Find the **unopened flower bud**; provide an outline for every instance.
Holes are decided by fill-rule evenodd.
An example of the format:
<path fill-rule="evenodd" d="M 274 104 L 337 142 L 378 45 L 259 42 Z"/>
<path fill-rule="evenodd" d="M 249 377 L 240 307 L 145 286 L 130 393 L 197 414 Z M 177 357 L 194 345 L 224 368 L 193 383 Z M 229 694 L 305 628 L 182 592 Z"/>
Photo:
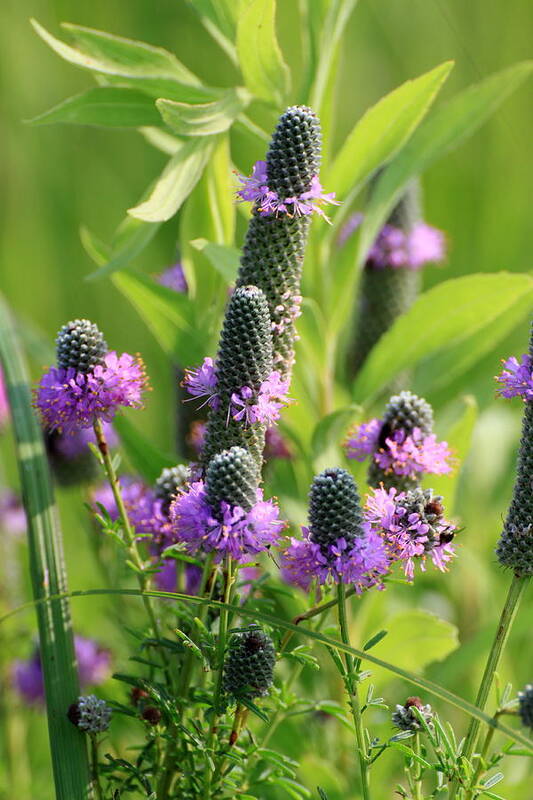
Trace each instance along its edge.
<path fill-rule="evenodd" d="M 275 650 L 271 638 L 257 626 L 251 625 L 248 630 L 238 634 L 234 634 L 230 640 L 227 658 L 224 668 L 224 688 L 227 693 L 235 698 L 244 697 L 252 698 L 267 695 L 272 685 L 275 660 Z"/>
<path fill-rule="evenodd" d="M 95 324 L 86 319 L 76 319 L 65 324 L 60 330 L 56 338 L 57 358 L 57 366 L 64 369 L 73 368 L 78 372 L 87 373 L 92 371 L 96 365 L 102 364 L 108 349 L 102 333 Z"/>

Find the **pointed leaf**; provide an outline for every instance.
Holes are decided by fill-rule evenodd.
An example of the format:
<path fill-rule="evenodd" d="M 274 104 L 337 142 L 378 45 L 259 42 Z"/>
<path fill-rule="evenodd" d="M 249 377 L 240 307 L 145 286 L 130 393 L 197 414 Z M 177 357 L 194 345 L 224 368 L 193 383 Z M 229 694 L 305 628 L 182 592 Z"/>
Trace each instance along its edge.
<path fill-rule="evenodd" d="M 205 239 L 197 239 L 190 242 L 192 246 L 205 254 L 213 266 L 223 277 L 228 285 L 235 282 L 239 265 L 240 257 L 240 252 L 235 248 L 210 242 Z"/>
<path fill-rule="evenodd" d="M 275 24 L 276 4 L 275 0 L 249 0 L 247 7 L 243 10 L 238 21 L 237 36 L 237 51 L 243 75 L 248 89 L 259 98 L 279 106 L 283 104 L 289 89 L 290 77 L 289 69 L 285 63 L 276 38 Z"/>
<path fill-rule="evenodd" d="M 147 126 L 162 127 L 163 123 L 152 99 L 142 92 L 133 89 L 114 87 L 97 87 L 67 99 L 58 105 L 34 118 L 29 120 L 30 124 L 39 125 L 63 123 L 111 127 L 132 127 Z"/>
<path fill-rule="evenodd" d="M 175 134 L 183 136 L 206 136 L 224 132 L 230 128 L 234 121 L 250 102 L 251 97 L 247 90 L 238 87 L 234 89 L 228 89 L 220 98 L 208 103 L 194 104 L 173 101 L 161 98 L 156 101 L 156 105 L 164 121 Z"/>

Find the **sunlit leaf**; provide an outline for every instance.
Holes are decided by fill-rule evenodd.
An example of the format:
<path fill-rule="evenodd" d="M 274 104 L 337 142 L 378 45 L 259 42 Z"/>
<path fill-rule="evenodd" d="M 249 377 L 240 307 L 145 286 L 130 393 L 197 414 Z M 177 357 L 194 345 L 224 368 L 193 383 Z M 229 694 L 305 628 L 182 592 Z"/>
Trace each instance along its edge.
<path fill-rule="evenodd" d="M 226 90 L 220 98 L 209 103 L 197 104 L 182 103 L 164 99 L 157 99 L 156 105 L 164 121 L 171 129 L 175 133 L 182 136 L 205 136 L 221 133 L 227 130 L 249 103 L 251 98 L 247 90 L 240 88 Z"/>
<path fill-rule="evenodd" d="M 196 239 L 191 242 L 192 246 L 205 254 L 214 268 L 221 274 L 228 285 L 234 283 L 236 278 L 239 265 L 240 256 L 240 252 L 235 248 L 210 242 L 205 239 Z"/>
<path fill-rule="evenodd" d="M 289 89 L 290 75 L 277 41 L 275 28 L 276 0 L 248 0 L 248 4 L 240 14 L 237 31 L 237 50 L 240 64 L 246 84 L 250 91 L 259 98 L 278 105 L 282 105 Z"/>
<path fill-rule="evenodd" d="M 431 485 L 436 494 L 441 494 L 444 498 L 447 515 L 450 516 L 454 514 L 458 484 L 461 467 L 469 452 L 472 436 L 478 415 L 478 407 L 475 397 L 468 395 L 462 398 L 463 409 L 459 417 L 445 434 L 445 438 L 457 462 L 456 466 L 450 475 L 437 475 L 431 476 Z"/>
<path fill-rule="evenodd" d="M 34 118 L 29 120 L 29 124 L 40 125 L 59 123 L 64 123 L 110 127 L 117 127 L 162 126 L 163 123 L 152 99 L 142 92 L 133 89 L 114 87 L 100 87 L 91 89 L 81 94 L 68 98 L 58 105 Z"/>

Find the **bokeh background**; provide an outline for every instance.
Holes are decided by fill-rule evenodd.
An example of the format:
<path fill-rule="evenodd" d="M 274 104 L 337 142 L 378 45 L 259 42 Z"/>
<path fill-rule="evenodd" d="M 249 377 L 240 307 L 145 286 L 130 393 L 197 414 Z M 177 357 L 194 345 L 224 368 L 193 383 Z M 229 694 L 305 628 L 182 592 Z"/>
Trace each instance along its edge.
<path fill-rule="evenodd" d="M 0 286 L 22 321 L 51 340 L 65 320 L 78 316 L 92 317 L 103 329 L 115 349 L 143 353 L 153 388 L 143 415 L 143 428 L 164 451 L 171 448 L 174 423 L 172 373 L 162 352 L 134 310 L 108 281 L 86 282 L 84 278 L 94 267 L 80 245 L 79 228 L 82 223 L 106 240 L 152 178 L 158 175 L 166 159 L 134 132 L 63 126 L 33 128 L 23 123 L 64 98 L 93 85 L 90 76 L 58 59 L 37 37 L 28 23 L 32 16 L 55 34 L 61 21 L 74 22 L 169 48 L 209 85 L 234 85 L 235 73 L 183 0 L 95 0 L 91 4 L 72 0 L 3 0 L 0 9 Z M 393 87 L 451 57 L 457 63 L 443 91 L 443 98 L 508 65 L 531 56 L 532 10 L 530 0 L 360 0 L 347 28 L 338 73 L 335 148 L 365 109 Z M 511 491 L 521 405 L 495 402 L 492 379 L 503 356 L 524 351 L 529 329 L 523 320 L 498 352 L 488 356 L 448 391 L 474 394 L 480 407 L 471 454 L 461 474 L 459 512 L 465 530 L 461 557 L 446 580 L 422 580 L 404 603 L 436 611 L 459 626 L 462 648 L 427 670 L 428 675 L 471 700 L 507 584 L 493 558 L 493 547 Z M 533 116 L 530 90 L 523 86 L 467 143 L 432 167 L 424 177 L 427 220 L 448 232 L 450 250 L 446 278 L 476 271 L 528 271 L 531 267 L 531 194 L 533 163 L 529 157 Z M 87 522 L 76 490 L 59 494 L 71 588 L 99 586 L 99 577 L 83 530 Z M 327 772 L 327 735 L 315 755 L 313 740 L 323 737 L 317 720 L 304 744 L 287 725 L 276 743 L 302 762 L 301 778 L 306 785 L 324 784 L 333 800 L 352 796 L 340 776 Z M 20 718 L 32 774 L 32 797 L 51 798 L 45 722 L 39 711 L 23 711 Z M 530 613 L 524 608 L 516 623 L 502 671 L 517 689 L 532 679 Z M 113 645 L 115 634 L 103 600 L 74 601 L 76 629 Z M 149 273 L 159 272 L 175 260 L 176 220 L 169 222 L 135 264 Z M 297 24 L 298 0 L 283 0 L 279 5 L 278 33 L 285 56 L 296 75 L 300 57 Z M 507 763 L 509 800 L 524 800 L 531 796 L 524 758 Z M 34 630 L 34 617 L 29 613 L 16 622 L 17 655 L 28 655 Z M 10 444 L 3 439 L 4 459 L 10 485 L 17 485 Z M 396 689 L 399 703 L 410 689 L 389 680 L 389 698 Z M 427 286 L 446 277 L 439 270 L 425 272 Z M 416 669 L 416 634 L 406 640 Z M 43 356 L 37 349 L 31 364 L 36 376 Z M 464 727 L 465 719 L 447 709 L 439 709 Z M 9 796 L 0 768 L 0 790 Z M 382 768 L 391 770 L 391 797 L 394 769 L 388 761 Z"/>

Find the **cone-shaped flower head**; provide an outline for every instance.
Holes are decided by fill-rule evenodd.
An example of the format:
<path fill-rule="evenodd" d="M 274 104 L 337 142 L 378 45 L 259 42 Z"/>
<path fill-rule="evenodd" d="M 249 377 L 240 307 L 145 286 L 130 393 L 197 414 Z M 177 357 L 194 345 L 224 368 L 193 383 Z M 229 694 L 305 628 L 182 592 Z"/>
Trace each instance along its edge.
<path fill-rule="evenodd" d="M 52 367 L 44 374 L 36 391 L 35 404 L 40 413 L 44 428 L 49 431 L 56 430 L 69 434 L 92 426 L 96 419 L 111 421 L 120 406 L 140 406 L 142 393 L 146 386 L 144 368 L 141 359 L 125 353 L 119 357 L 114 351 L 108 352 L 106 344 L 98 328 L 87 320 L 75 320 L 64 325 L 57 337 L 57 351 L 58 367 Z"/>
<path fill-rule="evenodd" d="M 438 442 L 432 432 L 433 424 L 433 412 L 430 405 L 422 398 L 406 390 L 392 397 L 386 407 L 382 419 L 375 419 L 357 426 L 349 435 L 345 445 L 347 457 L 362 461 L 370 455 L 372 459 L 368 475 L 368 483 L 376 488 L 382 484 L 387 488 L 394 487 L 406 490 L 417 486 L 423 474 L 445 474 L 451 471 L 450 458 L 451 454 L 445 442 Z"/>
<path fill-rule="evenodd" d="M 71 722 L 81 730 L 89 734 L 95 734 L 105 732 L 109 727 L 112 713 L 111 709 L 103 699 L 98 698 L 94 695 L 90 695 L 79 697 L 76 703 L 72 704 L 68 710 L 68 716 Z"/>
<path fill-rule="evenodd" d="M 309 528 L 302 528 L 304 539 L 291 538 L 290 544 L 282 554 L 282 569 L 286 580 L 307 589 L 315 578 L 320 585 L 331 579 L 335 582 L 354 583 L 358 591 L 380 582 L 379 576 L 387 572 L 389 566 L 383 541 L 364 524 L 357 488 L 351 474 L 340 468 L 329 468 L 314 478 L 309 495 Z"/>
<path fill-rule="evenodd" d="M 238 286 L 252 284 L 258 286 L 264 293 L 268 302 L 272 327 L 274 350 L 274 368 L 279 370 L 283 378 L 290 377 L 294 354 L 295 324 L 301 300 L 300 279 L 311 214 L 320 210 L 320 201 L 333 198 L 323 196 L 318 180 L 321 146 L 320 122 L 311 109 L 303 106 L 294 106 L 287 109 L 281 116 L 271 142 L 265 162 L 257 162 L 252 179 L 245 179 L 243 188 L 237 193 L 244 199 L 254 201 L 254 206 L 244 246 L 237 282 Z"/>
<path fill-rule="evenodd" d="M 234 634 L 230 639 L 224 668 L 223 683 L 225 692 L 232 697 L 238 699 L 243 697 L 250 699 L 267 695 L 272 685 L 275 662 L 275 649 L 271 638 L 256 625 L 251 625 L 246 631 Z"/>
<path fill-rule="evenodd" d="M 404 705 L 396 704 L 396 709 L 392 716 L 392 722 L 398 728 L 403 731 L 408 731 L 417 732 L 423 729 L 422 724 L 413 709 L 416 708 L 423 717 L 428 726 L 432 724 L 433 714 L 430 705 L 424 705 L 420 699 L 415 696 L 407 699 Z"/>
<path fill-rule="evenodd" d="M 390 560 L 402 562 L 405 574 L 409 580 L 413 579 L 416 562 L 424 572 L 428 557 L 439 570 L 446 571 L 448 563 L 455 554 L 455 549 L 452 543 L 457 528 L 444 517 L 444 509 L 441 496 L 435 495 L 431 489 L 423 490 L 419 488 L 400 493 L 394 488 L 387 489 L 380 487 L 367 497 L 365 509 L 365 521 L 375 533 L 383 538 Z"/>
<path fill-rule="evenodd" d="M 519 713 L 523 726 L 533 729 L 533 684 L 527 684 L 522 691 L 518 693 L 519 707 Z"/>
<path fill-rule="evenodd" d="M 214 456 L 208 466 L 206 474 L 206 496 L 215 516 L 219 515 L 221 503 L 224 502 L 232 506 L 239 506 L 247 512 L 251 510 L 257 499 L 257 473 L 256 464 L 247 449 L 236 446 Z"/>
<path fill-rule="evenodd" d="M 264 446 L 265 424 L 251 411 L 246 414 L 244 419 L 240 418 L 241 408 L 257 406 L 263 384 L 271 378 L 273 373 L 272 356 L 272 339 L 268 306 L 262 291 L 255 286 L 244 286 L 236 289 L 229 301 L 222 329 L 216 365 L 217 384 L 216 389 L 218 400 L 216 407 L 210 407 L 203 453 L 204 465 L 217 453 L 235 445 L 249 449 L 254 457 L 259 473 Z"/>
<path fill-rule="evenodd" d="M 527 391 L 522 393 L 524 401 L 524 411 L 521 440 L 519 449 L 516 478 L 511 502 L 505 522 L 503 531 L 496 550 L 496 554 L 501 565 L 512 569 L 516 575 L 521 576 L 533 575 L 533 494 L 532 487 L 533 465 L 533 396 L 528 396 Z M 533 326 L 528 357 L 533 358 Z"/>
<path fill-rule="evenodd" d="M 155 498 L 160 501 L 163 513 L 168 515 L 171 502 L 175 497 L 179 489 L 183 489 L 187 484 L 191 477 L 191 471 L 189 466 L 184 464 L 180 464 L 170 468 L 164 468 L 155 483 L 154 490 Z"/>

